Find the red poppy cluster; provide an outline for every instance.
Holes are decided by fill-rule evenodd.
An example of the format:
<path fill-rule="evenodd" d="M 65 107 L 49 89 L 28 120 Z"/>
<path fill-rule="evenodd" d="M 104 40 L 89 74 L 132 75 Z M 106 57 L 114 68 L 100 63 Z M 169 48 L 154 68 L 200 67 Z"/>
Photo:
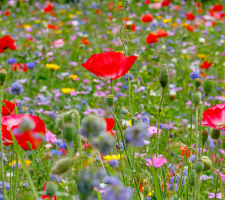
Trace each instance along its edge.
<path fill-rule="evenodd" d="M 21 63 L 15 63 L 11 65 L 13 66 L 12 67 L 13 71 L 17 71 L 17 70 L 21 72 L 26 72 L 28 69 L 26 65 L 27 64 Z"/>
<path fill-rule="evenodd" d="M 167 32 L 165 30 L 161 29 L 160 29 L 155 33 L 151 33 L 148 35 L 146 39 L 146 43 L 150 45 L 150 44 L 158 42 L 158 38 L 165 37 L 167 36 Z"/>
<path fill-rule="evenodd" d="M 186 12 L 186 19 L 188 20 L 192 20 L 192 22 L 195 18 L 195 16 L 192 12 L 188 12 L 187 14 Z"/>
<path fill-rule="evenodd" d="M 16 50 L 16 47 L 15 42 L 9 35 L 5 35 L 7 36 L 2 36 L 4 37 L 0 38 L 0 53 L 2 53 L 6 50 L 8 49 L 15 50 Z"/>

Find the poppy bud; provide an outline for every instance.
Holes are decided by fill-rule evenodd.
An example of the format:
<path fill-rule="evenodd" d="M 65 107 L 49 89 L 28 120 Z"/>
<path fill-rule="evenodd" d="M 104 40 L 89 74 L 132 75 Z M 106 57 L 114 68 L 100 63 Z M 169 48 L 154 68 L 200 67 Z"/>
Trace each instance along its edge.
<path fill-rule="evenodd" d="M 204 164 L 203 161 L 199 160 L 197 161 L 196 162 L 194 166 L 194 169 L 197 173 L 202 172 L 204 168 Z"/>
<path fill-rule="evenodd" d="M 196 89 L 201 86 L 202 82 L 203 81 L 199 78 L 195 79 L 195 85 Z"/>
<path fill-rule="evenodd" d="M 164 88 L 167 86 L 169 77 L 168 74 L 168 68 L 166 64 L 163 64 L 160 71 L 159 78 L 160 85 Z"/>
<path fill-rule="evenodd" d="M 203 131 L 202 134 L 202 144 L 203 144 L 207 141 L 208 137 L 208 132 L 207 131 Z"/>
<path fill-rule="evenodd" d="M 121 108 L 121 111 L 120 109 L 121 114 L 125 114 L 123 115 L 128 114 L 128 110 L 125 108 Z"/>
<path fill-rule="evenodd" d="M 0 69 L 0 85 L 4 85 L 3 84 L 6 79 L 7 75 L 7 71 L 3 69 Z"/>
<path fill-rule="evenodd" d="M 194 170 L 193 169 L 190 173 L 188 180 L 191 187 L 192 185 L 192 187 L 195 186 L 196 178 L 196 171 Z"/>
<path fill-rule="evenodd" d="M 144 109 L 144 105 L 142 104 L 140 104 L 140 110 L 143 111 Z"/>
<path fill-rule="evenodd" d="M 206 79 L 203 83 L 203 89 L 206 94 L 208 94 L 212 91 L 213 87 L 213 83 L 211 79 Z"/>
<path fill-rule="evenodd" d="M 221 134 L 221 130 L 212 129 L 211 134 L 211 138 L 217 140 L 220 138 Z"/>
<path fill-rule="evenodd" d="M 192 100 L 193 103 L 197 106 L 200 102 L 202 98 L 201 92 L 197 91 L 193 91 L 195 92 L 192 92 L 191 96 Z"/>
<path fill-rule="evenodd" d="M 144 196 L 147 196 L 150 191 L 149 186 L 147 185 L 145 185 L 143 191 Z"/>
<path fill-rule="evenodd" d="M 212 162 L 209 157 L 205 156 L 202 156 L 201 159 L 203 161 L 204 165 L 204 171 L 210 170 L 212 167 Z"/>
<path fill-rule="evenodd" d="M 106 99 L 107 97 L 106 102 L 107 100 L 107 105 L 111 107 L 112 106 L 114 105 L 114 100 L 115 102 L 114 95 L 110 94 L 108 95 L 107 95 Z"/>
<path fill-rule="evenodd" d="M 223 140 L 222 141 L 222 147 L 225 151 L 225 139 Z"/>
<path fill-rule="evenodd" d="M 171 157 L 174 157 L 175 156 L 175 152 L 170 152 Z"/>
<path fill-rule="evenodd" d="M 50 197 L 55 196 L 58 190 L 58 186 L 55 182 L 51 181 L 47 183 L 46 188 L 46 194 L 50 196 Z"/>
<path fill-rule="evenodd" d="M 75 130 L 75 128 L 73 124 L 69 123 L 68 123 L 64 125 L 63 130 L 63 138 L 68 142 L 72 142 L 74 138 Z"/>
<path fill-rule="evenodd" d="M 73 165 L 74 160 L 70 158 L 66 157 L 68 158 L 63 158 L 56 162 L 54 166 L 52 167 L 51 172 L 53 174 L 58 174 L 56 175 L 64 173 L 71 169 L 71 168 Z"/>

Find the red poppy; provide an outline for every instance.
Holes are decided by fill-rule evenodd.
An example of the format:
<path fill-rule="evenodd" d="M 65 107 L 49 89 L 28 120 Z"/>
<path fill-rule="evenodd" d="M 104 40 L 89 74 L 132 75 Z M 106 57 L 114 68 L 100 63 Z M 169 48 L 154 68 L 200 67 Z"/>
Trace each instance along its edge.
<path fill-rule="evenodd" d="M 147 37 L 146 39 L 146 43 L 150 45 L 151 44 L 157 42 L 158 42 L 158 38 L 157 37 L 154 33 L 150 33 Z"/>
<path fill-rule="evenodd" d="M 201 7 L 201 3 L 196 3 L 196 7 Z"/>
<path fill-rule="evenodd" d="M 114 134 L 112 130 L 115 124 L 115 122 L 113 118 L 105 118 L 106 124 L 106 131 L 110 133 L 111 135 L 115 135 Z"/>
<path fill-rule="evenodd" d="M 164 7 L 165 6 L 169 6 L 170 2 L 170 0 L 164 0 L 161 5 Z"/>
<path fill-rule="evenodd" d="M 127 57 L 121 53 L 112 51 L 108 52 L 104 52 L 99 54 L 95 54 L 90 57 L 87 61 L 86 63 L 82 63 L 81 66 L 82 66 L 97 76 L 103 79 L 117 79 L 125 75 L 131 67 L 137 58 L 136 56 L 132 55 L 128 57 Z"/>
<path fill-rule="evenodd" d="M 13 112 L 16 104 L 12 103 L 9 101 L 4 100 L 2 101 L 4 105 L 2 105 L 2 116 L 4 116 L 11 115 Z"/>
<path fill-rule="evenodd" d="M 132 23 L 130 25 L 128 21 L 127 24 L 124 25 L 125 28 L 131 31 L 136 31 L 135 25 Z"/>
<path fill-rule="evenodd" d="M 95 12 L 96 14 L 101 15 L 102 13 L 100 9 L 96 9 Z"/>
<path fill-rule="evenodd" d="M 113 18 L 113 16 L 108 16 L 107 18 L 110 20 L 114 19 Z"/>
<path fill-rule="evenodd" d="M 147 5 L 150 4 L 150 0 L 145 0 L 144 3 L 145 4 Z"/>
<path fill-rule="evenodd" d="M 154 19 L 152 15 L 149 13 L 150 14 L 143 15 L 141 18 L 142 22 L 146 22 L 144 23 L 150 22 Z"/>
<path fill-rule="evenodd" d="M 166 37 L 167 36 L 167 32 L 165 30 L 161 29 L 159 29 L 156 34 L 157 39 L 158 38 L 162 37 Z"/>
<path fill-rule="evenodd" d="M 10 14 L 10 11 L 6 11 L 5 14 L 5 16 L 10 16 L 11 12 Z"/>
<path fill-rule="evenodd" d="M 9 35 L 5 35 L 7 36 L 2 36 L 4 37 L 0 38 L 0 53 L 2 53 L 7 49 L 16 50 L 16 45 L 14 44 L 15 42 Z"/>
<path fill-rule="evenodd" d="M 189 13 L 186 13 L 186 19 L 189 20 L 194 20 L 195 19 L 195 15 L 191 12 L 187 12 Z"/>
<path fill-rule="evenodd" d="M 112 11 L 114 8 L 115 4 L 113 2 L 109 2 L 108 4 L 107 2 L 108 9 Z"/>
<path fill-rule="evenodd" d="M 50 12 L 54 11 L 53 10 L 53 5 L 51 4 L 49 4 L 43 9 L 45 13 Z"/>
<path fill-rule="evenodd" d="M 40 146 L 41 144 L 42 138 L 44 137 L 45 133 L 45 125 L 44 123 L 39 117 L 31 115 L 22 114 L 20 115 L 13 115 L 3 116 L 2 119 L 2 140 L 4 141 L 4 145 L 9 146 L 7 145 L 12 145 L 13 143 L 10 131 L 11 130 L 15 137 L 19 145 L 25 150 L 29 150 L 28 141 L 32 146 L 34 150 Z M 24 127 L 23 122 L 24 124 L 24 120 L 29 120 L 29 128 L 28 126 Z M 26 125 L 28 124 L 26 121 Z"/>
<path fill-rule="evenodd" d="M 86 38 L 82 38 L 84 39 L 81 39 L 81 42 L 85 45 L 87 46 L 91 44 L 90 43 Z"/>
<path fill-rule="evenodd" d="M 180 6 L 179 5 L 175 5 L 174 8 L 174 10 L 180 10 Z"/>
<path fill-rule="evenodd" d="M 22 63 L 16 63 L 12 64 L 12 67 L 13 71 L 17 71 L 17 69 L 22 72 L 26 72 L 28 68 L 27 68 L 26 64 Z"/>
<path fill-rule="evenodd" d="M 50 29 L 57 30 L 59 27 L 52 24 L 48 24 L 47 26 L 49 30 Z"/>
<path fill-rule="evenodd" d="M 42 199 L 47 199 L 45 198 L 51 199 L 49 197 L 51 196 L 46 195 L 42 195 Z M 43 191 L 47 191 L 46 190 L 47 183 L 46 182 L 43 188 Z M 56 200 L 56 196 L 53 196 L 51 200 Z"/>
<path fill-rule="evenodd" d="M 200 66 L 200 68 L 205 69 L 207 69 L 211 67 L 212 63 L 211 63 L 207 61 L 203 62 Z"/>
<path fill-rule="evenodd" d="M 214 5 L 211 10 L 213 12 L 219 12 L 223 10 L 223 5 L 219 4 L 218 5 Z"/>
<path fill-rule="evenodd" d="M 185 151 L 186 151 L 188 147 L 182 147 L 178 149 L 182 150 L 181 155 L 183 155 L 184 157 Z M 186 157 L 189 157 L 189 149 L 186 154 Z M 192 152 L 191 150 L 191 154 L 192 156 Z"/>
<path fill-rule="evenodd" d="M 194 26 L 190 25 L 187 25 L 186 28 L 188 31 L 193 32 L 194 30 Z"/>

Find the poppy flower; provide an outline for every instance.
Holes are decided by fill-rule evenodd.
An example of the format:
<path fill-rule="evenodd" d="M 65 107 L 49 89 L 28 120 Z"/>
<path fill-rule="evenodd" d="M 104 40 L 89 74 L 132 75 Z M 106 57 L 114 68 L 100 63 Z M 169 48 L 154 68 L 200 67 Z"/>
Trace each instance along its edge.
<path fill-rule="evenodd" d="M 125 25 L 124 23 L 124 27 L 129 30 L 132 31 L 136 31 L 135 25 L 130 21 L 128 21 Z"/>
<path fill-rule="evenodd" d="M 215 12 L 219 12 L 223 10 L 223 5 L 219 4 L 218 5 L 214 5 L 211 10 L 211 11 Z"/>
<path fill-rule="evenodd" d="M 49 30 L 50 29 L 57 30 L 59 27 L 52 24 L 48 24 L 47 26 Z"/>
<path fill-rule="evenodd" d="M 201 3 L 196 3 L 196 7 L 201 7 Z"/>
<path fill-rule="evenodd" d="M 27 64 L 21 63 L 16 63 L 12 64 L 12 67 L 13 71 L 17 71 L 18 70 L 22 72 L 26 72 L 28 69 L 26 65 Z"/>
<path fill-rule="evenodd" d="M 188 147 L 182 147 L 178 149 L 182 150 L 181 155 L 183 155 L 184 157 L 185 151 L 186 151 Z M 189 149 L 186 154 L 186 157 L 189 157 Z M 192 152 L 191 150 L 191 154 L 192 156 Z"/>
<path fill-rule="evenodd" d="M 146 23 L 150 22 L 154 19 L 152 15 L 149 13 L 150 14 L 143 15 L 141 18 L 142 22 Z"/>
<path fill-rule="evenodd" d="M 48 4 L 46 7 L 45 6 L 43 10 L 46 14 L 48 12 L 52 12 L 53 10 L 53 5 L 52 4 Z"/>
<path fill-rule="evenodd" d="M 2 103 L 3 101 L 2 110 L 2 116 L 4 116 L 11 115 L 14 110 L 16 104 L 12 103 L 9 101 L 3 100 Z"/>
<path fill-rule="evenodd" d="M 194 20 L 195 19 L 195 15 L 191 12 L 187 12 L 189 13 L 186 13 L 186 19 L 189 20 Z"/>
<path fill-rule="evenodd" d="M 86 38 L 82 38 L 84 39 L 81 39 L 81 42 L 85 45 L 87 46 L 91 44 L 90 43 Z"/>
<path fill-rule="evenodd" d="M 115 124 L 115 122 L 113 118 L 105 118 L 106 124 L 106 131 L 110 133 L 111 135 L 115 135 L 114 134 L 112 130 Z"/>
<path fill-rule="evenodd" d="M 101 15 L 102 13 L 100 9 L 96 9 L 95 12 L 97 15 Z"/>
<path fill-rule="evenodd" d="M 11 15 L 10 11 L 6 11 L 4 14 L 6 15 L 4 16 L 10 16 Z"/>
<path fill-rule="evenodd" d="M 218 130 L 224 128 L 225 128 L 225 103 L 221 103 L 223 104 L 217 104 L 206 110 L 203 114 L 202 125 L 205 126 L 211 127 Z"/>
<path fill-rule="evenodd" d="M 151 44 L 157 42 L 158 42 L 158 38 L 157 37 L 154 33 L 150 33 L 147 37 L 146 39 L 146 43 L 150 45 Z"/>
<path fill-rule="evenodd" d="M 44 199 L 48 198 L 49 200 L 50 196 L 46 195 L 42 195 L 42 199 Z M 47 183 L 46 182 L 43 188 L 43 191 L 47 191 L 46 190 Z M 53 196 L 51 200 L 56 200 L 56 196 Z"/>
<path fill-rule="evenodd" d="M 107 2 L 107 6 L 109 10 L 113 11 L 115 4 L 113 2 L 109 2 L 108 4 Z"/>
<path fill-rule="evenodd" d="M 207 69 L 211 67 L 212 63 L 211 63 L 207 61 L 203 62 L 200 66 L 200 68 L 205 69 Z"/>
<path fill-rule="evenodd" d="M 150 4 L 150 0 L 145 0 L 144 3 L 145 4 L 147 5 Z"/>
<path fill-rule="evenodd" d="M 60 48 L 63 47 L 63 46 L 65 42 L 65 40 L 63 39 L 58 39 L 54 41 L 53 41 L 52 45 L 56 47 L 56 48 Z"/>
<path fill-rule="evenodd" d="M 167 32 L 165 30 L 161 29 L 159 29 L 156 34 L 157 39 L 158 38 L 162 37 L 166 37 L 167 36 Z"/>
<path fill-rule="evenodd" d="M 180 6 L 176 5 L 174 6 L 174 10 L 177 10 L 175 11 L 180 10 Z"/>
<path fill-rule="evenodd" d="M 43 121 L 38 117 L 36 116 L 23 114 L 19 115 L 14 115 L 2 116 L 2 139 L 4 142 L 3 144 L 7 146 L 13 144 L 13 143 L 10 131 L 11 130 L 15 137 L 19 145 L 25 150 L 29 150 L 28 142 L 32 145 L 32 149 L 34 149 L 38 148 L 41 144 L 42 139 L 45 135 L 45 125 Z"/>
<path fill-rule="evenodd" d="M 82 66 L 100 78 L 105 79 L 117 79 L 125 75 L 131 67 L 136 60 L 137 58 L 136 56 L 132 55 L 128 57 L 119 52 L 109 51 L 111 52 L 104 52 L 99 54 L 95 54 L 90 57 L 87 61 L 86 63 L 82 63 L 81 66 Z"/>
<path fill-rule="evenodd" d="M 170 0 L 164 0 L 161 5 L 164 7 L 167 6 L 169 6 L 170 2 Z"/>
<path fill-rule="evenodd" d="M 7 49 L 16 50 L 16 45 L 14 44 L 15 42 L 9 35 L 5 35 L 7 36 L 2 36 L 4 37 L 0 38 L 0 53 L 2 53 Z"/>
<path fill-rule="evenodd" d="M 194 28 L 192 25 L 187 25 L 186 28 L 188 31 L 193 32 Z"/>

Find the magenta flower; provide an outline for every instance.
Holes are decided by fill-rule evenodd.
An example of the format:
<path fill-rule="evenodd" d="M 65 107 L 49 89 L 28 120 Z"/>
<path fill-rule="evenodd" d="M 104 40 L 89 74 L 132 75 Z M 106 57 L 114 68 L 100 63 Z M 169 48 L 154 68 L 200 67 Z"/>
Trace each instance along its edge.
<path fill-rule="evenodd" d="M 47 129 L 46 130 L 46 137 L 45 135 L 46 139 L 46 142 L 50 142 L 54 143 L 57 139 L 56 140 L 56 135 L 55 135 L 50 131 Z"/>
<path fill-rule="evenodd" d="M 148 130 L 150 137 L 151 137 L 155 134 L 157 134 L 157 127 L 155 126 L 149 126 L 147 130 Z M 159 129 L 159 134 L 161 134 L 161 129 Z"/>
<path fill-rule="evenodd" d="M 208 198 L 211 199 L 215 198 L 215 193 L 208 193 Z M 217 193 L 216 195 L 216 199 L 222 199 L 222 193 Z"/>
<path fill-rule="evenodd" d="M 164 155 L 159 155 L 158 158 L 154 155 L 153 158 L 154 167 L 157 168 L 161 167 L 162 165 L 163 167 L 163 164 L 167 163 L 167 159 L 162 156 Z M 146 166 L 152 166 L 152 160 L 150 159 L 145 159 L 146 162 L 147 160 Z"/>

